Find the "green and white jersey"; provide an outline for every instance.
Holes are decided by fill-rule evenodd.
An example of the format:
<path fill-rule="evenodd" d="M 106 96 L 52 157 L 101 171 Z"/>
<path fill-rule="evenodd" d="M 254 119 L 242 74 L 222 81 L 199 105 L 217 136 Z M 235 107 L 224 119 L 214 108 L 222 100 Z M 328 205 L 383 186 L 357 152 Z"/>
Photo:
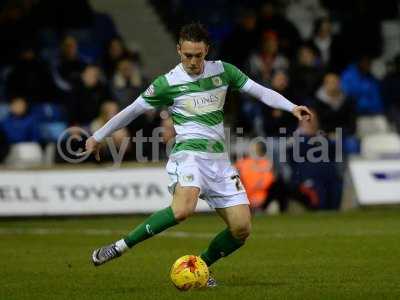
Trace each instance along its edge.
<path fill-rule="evenodd" d="M 231 64 L 220 61 L 205 61 L 204 70 L 202 74 L 197 76 L 191 76 L 185 72 L 181 63 L 166 74 L 156 78 L 146 91 L 142 95 L 146 102 L 154 107 L 168 106 L 173 120 L 175 130 L 177 134 L 173 153 L 184 150 L 217 153 L 222 153 L 226 151 L 223 120 L 224 114 L 223 109 L 228 86 L 235 90 L 241 89 L 249 78 L 237 68 Z"/>

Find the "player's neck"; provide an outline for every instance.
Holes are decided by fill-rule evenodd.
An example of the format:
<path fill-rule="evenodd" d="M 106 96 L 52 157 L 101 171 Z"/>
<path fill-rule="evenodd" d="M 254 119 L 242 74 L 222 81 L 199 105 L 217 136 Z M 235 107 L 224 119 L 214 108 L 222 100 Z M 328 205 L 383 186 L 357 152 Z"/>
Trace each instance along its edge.
<path fill-rule="evenodd" d="M 188 71 L 182 63 L 181 64 L 182 68 L 185 72 L 186 73 L 190 76 L 193 77 L 198 77 L 202 75 L 204 73 L 205 65 L 206 61 L 205 63 L 205 60 L 201 67 L 201 70 L 197 73 L 192 73 Z"/>

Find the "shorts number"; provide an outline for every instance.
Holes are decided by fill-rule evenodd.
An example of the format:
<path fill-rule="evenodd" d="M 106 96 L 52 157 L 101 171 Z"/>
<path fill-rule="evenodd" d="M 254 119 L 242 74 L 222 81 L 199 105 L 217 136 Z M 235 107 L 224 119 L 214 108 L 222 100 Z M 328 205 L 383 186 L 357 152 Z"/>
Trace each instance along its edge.
<path fill-rule="evenodd" d="M 235 181 L 235 185 L 238 192 L 239 191 L 243 189 L 241 183 L 239 175 L 235 175 L 231 176 L 231 179 Z"/>

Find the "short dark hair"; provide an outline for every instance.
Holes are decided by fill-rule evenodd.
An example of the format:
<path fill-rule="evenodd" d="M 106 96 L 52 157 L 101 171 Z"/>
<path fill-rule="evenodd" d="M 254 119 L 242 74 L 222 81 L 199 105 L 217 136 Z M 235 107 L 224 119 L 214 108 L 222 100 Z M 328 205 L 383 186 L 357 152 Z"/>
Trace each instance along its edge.
<path fill-rule="evenodd" d="M 203 42 L 207 45 L 211 44 L 210 43 L 210 40 L 208 30 L 201 23 L 197 22 L 192 22 L 194 23 L 187 24 L 182 27 L 179 34 L 179 41 L 177 42 L 181 43 L 184 41 L 199 42 Z"/>

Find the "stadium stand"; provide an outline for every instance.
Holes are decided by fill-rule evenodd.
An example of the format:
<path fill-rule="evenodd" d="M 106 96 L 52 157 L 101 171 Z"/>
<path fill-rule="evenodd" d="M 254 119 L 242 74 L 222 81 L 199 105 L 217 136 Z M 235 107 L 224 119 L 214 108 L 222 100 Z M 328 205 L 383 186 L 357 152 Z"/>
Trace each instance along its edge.
<path fill-rule="evenodd" d="M 400 50 L 396 43 L 400 29 L 394 19 L 399 13 L 394 1 L 389 1 L 371 16 L 371 1 L 365 1 L 365 11 L 356 5 L 343 6 L 333 1 L 245 1 L 205 1 L 201 7 L 214 6 L 213 12 L 199 8 L 196 1 L 150 0 L 146 5 L 152 5 L 162 23 L 153 22 L 152 26 L 165 27 L 175 37 L 181 25 L 194 19 L 203 22 L 211 32 L 212 46 L 209 59 L 218 58 L 235 64 L 253 79 L 279 92 L 296 103 L 312 106 L 319 120 L 319 127 L 334 145 L 342 138 L 345 162 L 350 156 L 359 155 L 366 158 L 398 155 L 399 141 L 399 96 Z M 1 6 L 0 57 L 0 131 L 2 138 L 2 154 L 8 166 L 52 165 L 63 161 L 56 152 L 56 142 L 69 126 L 80 126 L 92 132 L 107 121 L 117 110 L 125 107 L 144 90 L 152 79 L 147 77 L 147 67 L 138 48 L 130 50 L 109 13 L 95 11 L 89 1 L 62 1 L 59 6 L 49 1 L 27 1 L 23 2 L 7 1 Z M 270 109 L 243 95 L 230 93 L 225 109 L 227 125 L 244 128 L 244 137 L 249 139 L 255 136 L 277 138 L 301 131 L 290 114 Z M 164 109 L 144 116 L 112 138 L 121 141 L 124 137 L 133 136 L 142 128 L 147 136 L 158 126 L 163 126 L 169 141 L 173 133 L 170 120 Z M 15 113 L 15 99 L 24 99 L 27 107 Z M 127 160 L 135 160 L 136 149 L 128 150 Z M 248 146 L 232 143 L 233 156 L 236 150 Z M 167 157 L 165 144 L 160 144 L 163 160 Z M 149 143 L 142 150 L 151 156 L 152 147 Z M 343 137 L 335 136 L 335 128 L 342 128 Z M 281 171 L 273 158 L 277 175 Z M 280 127 L 286 127 L 285 133 L 280 132 Z M 302 169 L 302 165 L 296 165 L 297 171 Z M 336 200 L 332 207 L 339 208 Z M 373 66 L 378 61 L 379 69 Z M 343 177 L 343 170 L 337 173 Z"/>

